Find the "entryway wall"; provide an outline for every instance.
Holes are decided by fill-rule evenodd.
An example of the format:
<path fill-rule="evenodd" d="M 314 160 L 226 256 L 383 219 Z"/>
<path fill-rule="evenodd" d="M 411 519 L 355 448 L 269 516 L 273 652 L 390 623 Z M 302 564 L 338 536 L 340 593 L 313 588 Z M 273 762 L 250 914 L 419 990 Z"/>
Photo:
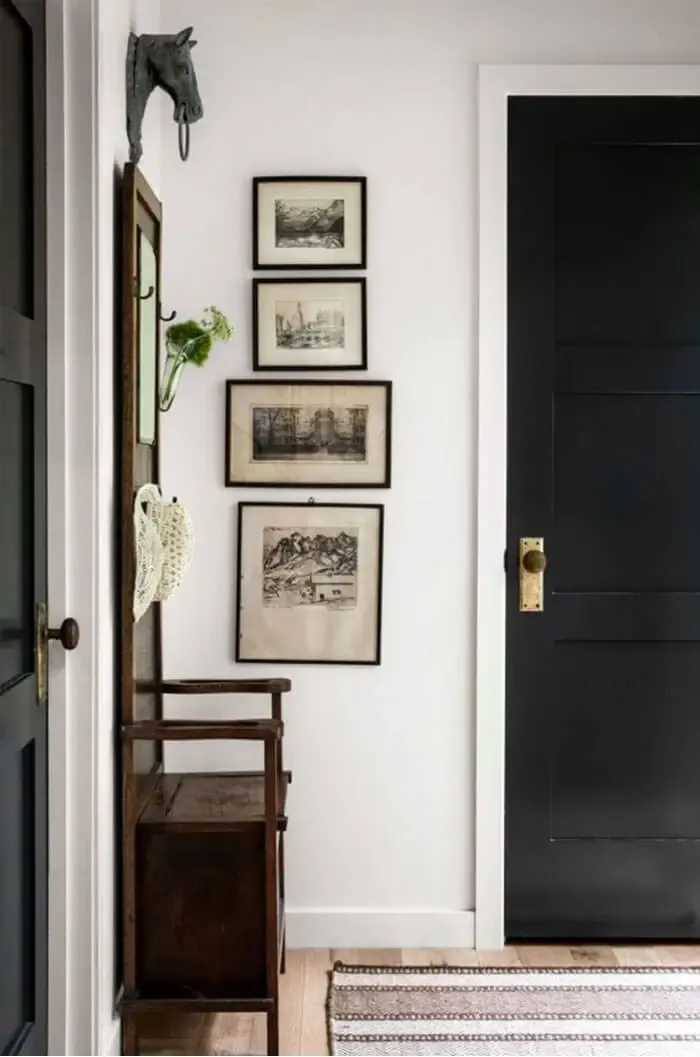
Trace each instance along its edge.
<path fill-rule="evenodd" d="M 197 69 L 205 116 L 192 131 L 192 155 L 184 166 L 175 154 L 169 113 L 164 114 L 161 184 L 165 210 L 163 298 L 185 318 L 212 302 L 230 315 L 236 331 L 231 346 L 217 348 L 203 370 L 190 370 L 163 425 L 163 487 L 188 503 L 196 524 L 194 563 L 180 592 L 164 607 L 166 671 L 172 676 L 240 676 L 253 668 L 233 663 L 235 507 L 239 499 L 307 498 L 307 493 L 224 488 L 224 378 L 250 376 L 251 180 L 254 175 L 365 174 L 369 192 L 369 377 L 394 380 L 394 485 L 388 493 L 354 493 L 352 500 L 386 503 L 383 664 L 377 669 L 255 667 L 255 674 L 291 674 L 295 685 L 287 716 L 288 761 L 293 770 L 288 863 L 291 942 L 301 946 L 465 946 L 473 939 L 475 816 L 474 784 L 477 281 L 477 65 L 483 63 L 691 63 L 700 59 L 700 8 L 691 0 L 621 4 L 615 0 L 541 0 L 525 5 L 518 0 L 334 0 L 330 4 L 307 0 L 168 0 L 166 28 L 195 27 Z M 169 754 L 173 767 L 225 767 L 224 749 L 174 746 Z M 214 716 L 221 702 L 202 704 Z"/>

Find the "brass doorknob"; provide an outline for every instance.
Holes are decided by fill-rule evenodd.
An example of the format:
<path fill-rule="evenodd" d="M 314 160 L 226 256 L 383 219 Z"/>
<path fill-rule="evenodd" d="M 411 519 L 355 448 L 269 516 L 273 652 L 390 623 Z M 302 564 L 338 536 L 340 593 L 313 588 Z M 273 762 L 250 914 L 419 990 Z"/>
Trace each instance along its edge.
<path fill-rule="evenodd" d="M 545 554 L 541 551 L 532 549 L 526 552 L 522 559 L 522 565 L 527 572 L 533 574 L 538 574 L 543 572 L 547 564 L 547 560 Z"/>
<path fill-rule="evenodd" d="M 78 646 L 80 638 L 80 631 L 78 622 L 72 618 L 66 618 L 62 623 L 60 628 L 49 628 L 47 631 L 47 637 L 51 640 L 58 640 L 65 650 L 73 650 Z"/>

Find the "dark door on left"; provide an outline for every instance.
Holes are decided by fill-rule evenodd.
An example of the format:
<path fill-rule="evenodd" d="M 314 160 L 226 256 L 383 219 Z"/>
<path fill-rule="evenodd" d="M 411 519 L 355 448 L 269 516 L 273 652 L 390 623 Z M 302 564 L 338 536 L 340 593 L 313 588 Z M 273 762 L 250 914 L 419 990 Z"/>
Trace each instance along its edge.
<path fill-rule="evenodd" d="M 46 382 L 45 113 L 44 0 L 0 0 L 0 1054 L 47 1054 L 47 708 L 44 684 L 46 648 L 35 649 L 37 611 L 46 598 L 47 563 L 46 488 Z"/>

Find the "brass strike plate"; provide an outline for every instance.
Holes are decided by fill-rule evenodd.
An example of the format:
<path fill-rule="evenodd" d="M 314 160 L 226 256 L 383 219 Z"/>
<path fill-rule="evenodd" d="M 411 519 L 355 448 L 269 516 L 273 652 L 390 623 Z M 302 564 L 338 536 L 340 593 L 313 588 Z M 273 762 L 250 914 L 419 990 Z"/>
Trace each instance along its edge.
<path fill-rule="evenodd" d="M 544 552 L 544 538 L 521 538 L 519 545 L 519 570 L 520 612 L 539 612 L 543 611 L 544 587 L 544 571 L 534 572 L 528 572 L 523 563 L 524 558 L 527 553 L 533 551 Z"/>

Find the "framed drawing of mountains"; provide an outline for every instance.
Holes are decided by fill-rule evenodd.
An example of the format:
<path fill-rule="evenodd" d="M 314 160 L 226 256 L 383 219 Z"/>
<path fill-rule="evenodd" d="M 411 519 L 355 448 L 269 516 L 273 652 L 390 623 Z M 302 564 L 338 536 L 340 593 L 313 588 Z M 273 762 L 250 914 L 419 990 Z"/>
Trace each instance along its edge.
<path fill-rule="evenodd" d="M 242 662 L 372 665 L 380 664 L 383 544 L 383 505 L 369 504 L 243 502 L 238 506 L 237 573 L 238 584 L 235 659 Z"/>
<path fill-rule="evenodd" d="M 257 177 L 253 179 L 253 268 L 258 270 L 271 269 L 365 269 L 367 256 L 367 186 L 365 177 L 310 176 L 306 177 Z"/>
<path fill-rule="evenodd" d="M 391 479 L 391 383 L 386 381 L 306 381 L 240 379 L 227 381 L 226 422 L 226 482 L 227 486 L 264 487 L 356 488 L 389 487 Z"/>

